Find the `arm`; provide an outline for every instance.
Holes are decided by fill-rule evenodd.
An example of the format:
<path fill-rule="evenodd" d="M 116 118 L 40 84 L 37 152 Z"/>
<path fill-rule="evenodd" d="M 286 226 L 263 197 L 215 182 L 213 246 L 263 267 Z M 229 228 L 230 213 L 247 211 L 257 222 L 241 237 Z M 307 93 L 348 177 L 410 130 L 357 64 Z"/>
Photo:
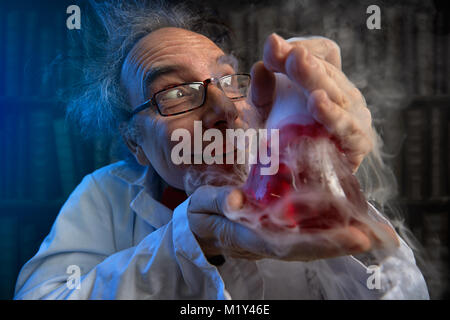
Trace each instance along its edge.
<path fill-rule="evenodd" d="M 415 262 L 413 252 L 397 234 L 400 246 L 396 247 L 389 246 L 387 250 L 374 247 L 368 251 L 364 250 L 352 254 L 351 249 L 334 252 L 327 245 L 309 241 L 302 243 L 302 237 L 298 237 L 299 243 L 287 251 L 288 255 L 281 257 L 271 251 L 271 245 L 252 230 L 225 218 L 223 214 L 232 207 L 239 207 L 242 200 L 240 193 L 229 189 L 206 186 L 199 189 L 200 192 L 192 195 L 193 202 L 188 211 L 191 227 L 202 246 L 202 250 L 212 255 L 222 253 L 230 257 L 248 260 L 257 260 L 263 258 L 268 258 L 278 260 L 299 261 L 305 262 L 300 267 L 305 269 L 312 286 L 318 289 L 322 297 L 328 299 L 429 299 L 425 281 Z M 213 206 L 200 195 L 217 193 L 217 204 Z M 376 209 L 370 206 L 370 215 L 376 215 L 379 223 L 386 224 L 392 228 Z M 314 254 L 323 258 L 312 257 L 308 255 L 311 246 L 315 247 Z M 348 241 L 350 249 L 354 247 L 355 243 L 351 233 Z M 366 257 L 375 257 L 375 261 L 369 261 Z M 373 281 L 379 275 L 379 283 Z M 375 264 L 381 267 L 374 270 Z M 216 211 L 212 210 L 215 206 Z"/>
<path fill-rule="evenodd" d="M 207 299 L 223 299 L 223 283 L 215 267 L 209 264 L 184 220 L 186 208 L 181 205 L 175 210 L 173 218 L 170 222 L 146 236 L 138 245 L 117 252 L 114 243 L 114 230 L 111 214 L 112 210 L 110 204 L 95 182 L 91 174 L 83 180 L 70 197 L 62 209 L 50 233 L 41 246 L 39 252 L 22 268 L 17 282 L 15 299 L 180 299 L 184 298 Z M 77 265 L 81 271 L 80 289 L 67 287 L 68 275 L 66 271 L 69 265 Z"/>
<path fill-rule="evenodd" d="M 341 69 L 340 48 L 333 42 L 324 38 L 294 38 L 286 41 L 275 35 L 271 35 L 266 41 L 263 60 L 255 64 L 252 71 L 252 102 L 261 110 L 263 115 L 267 115 L 273 102 L 275 82 L 273 72 L 284 73 L 295 83 L 304 89 L 308 98 L 305 103 L 316 121 L 324 125 L 339 141 L 355 172 L 366 155 L 373 149 L 374 135 L 371 124 L 371 116 L 361 93 L 347 78 Z M 354 257 L 349 255 L 314 263 L 321 272 L 322 283 L 330 297 L 341 298 L 349 297 L 384 298 L 429 298 L 424 279 L 416 265 L 412 251 L 398 235 L 394 235 L 394 229 L 375 209 L 375 214 L 380 217 L 387 231 L 392 230 L 393 238 L 399 238 L 399 248 L 383 261 L 381 272 L 381 290 L 371 290 L 367 288 L 367 281 L 373 271 Z M 336 290 L 332 290 L 333 285 Z"/>
<path fill-rule="evenodd" d="M 317 273 L 320 285 L 323 289 L 323 294 L 330 299 L 384 299 L 388 300 L 392 299 L 396 300 L 405 299 L 429 299 L 428 289 L 424 278 L 416 263 L 413 252 L 404 240 L 399 235 L 400 246 L 392 252 L 375 251 L 349 256 L 345 256 L 326 260 L 316 263 Z M 369 204 L 369 210 L 380 220 L 392 227 L 388 220 L 383 217 L 373 206 Z"/>

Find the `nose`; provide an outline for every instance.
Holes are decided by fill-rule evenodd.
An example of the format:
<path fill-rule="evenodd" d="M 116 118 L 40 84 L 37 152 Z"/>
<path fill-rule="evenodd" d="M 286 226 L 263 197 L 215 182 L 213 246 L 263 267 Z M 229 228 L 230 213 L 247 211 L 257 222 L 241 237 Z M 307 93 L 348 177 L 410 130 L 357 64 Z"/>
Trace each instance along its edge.
<path fill-rule="evenodd" d="M 227 128 L 232 128 L 234 123 L 238 116 L 238 111 L 233 101 L 227 97 L 223 91 L 214 84 L 210 83 L 207 88 L 205 103 L 203 110 L 202 120 L 204 125 L 206 129 L 213 128 L 221 129 L 226 124 Z"/>

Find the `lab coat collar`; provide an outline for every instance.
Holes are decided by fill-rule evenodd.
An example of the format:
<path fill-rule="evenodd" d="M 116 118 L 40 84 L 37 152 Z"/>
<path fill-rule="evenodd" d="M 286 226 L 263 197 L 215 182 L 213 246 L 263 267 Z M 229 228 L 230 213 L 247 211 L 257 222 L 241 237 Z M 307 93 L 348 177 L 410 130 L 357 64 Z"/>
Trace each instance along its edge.
<path fill-rule="evenodd" d="M 111 174 L 117 176 L 132 186 L 136 186 L 141 189 L 130 203 L 130 208 L 139 216 L 157 229 L 168 223 L 172 217 L 172 210 L 171 210 L 156 200 L 160 198 L 164 184 L 162 180 L 156 172 L 151 166 L 145 167 L 138 164 L 127 161 L 122 161 L 119 165 L 114 167 L 111 171 Z"/>
<path fill-rule="evenodd" d="M 146 183 L 146 177 L 148 177 L 150 173 L 150 167 L 146 167 L 142 166 L 135 162 L 129 161 L 123 161 L 117 162 L 117 165 L 113 166 L 110 172 L 111 174 L 120 178 L 131 185 L 134 185 L 144 187 Z"/>

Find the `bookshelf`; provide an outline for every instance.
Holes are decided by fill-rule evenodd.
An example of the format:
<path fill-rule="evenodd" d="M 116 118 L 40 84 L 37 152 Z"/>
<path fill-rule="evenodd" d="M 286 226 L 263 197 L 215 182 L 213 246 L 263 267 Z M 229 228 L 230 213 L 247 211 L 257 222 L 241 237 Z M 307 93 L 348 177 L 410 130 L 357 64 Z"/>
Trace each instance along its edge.
<path fill-rule="evenodd" d="M 75 56 L 80 53 L 73 36 L 65 27 L 66 9 L 68 5 L 78 3 L 82 8 L 85 1 L 37 1 L 23 0 L 21 1 L 0 3 L 0 43 L 7 43 L 0 47 L 0 238 L 0 299 L 9 299 L 13 297 L 15 282 L 20 269 L 37 251 L 44 238 L 48 235 L 57 215 L 68 196 L 85 175 L 109 163 L 109 153 L 107 148 L 100 149 L 97 141 L 85 141 L 72 126 L 65 121 L 65 106 L 56 95 L 60 89 L 69 88 L 79 79 L 80 72 L 74 69 L 63 59 L 56 59 L 69 53 Z"/>
<path fill-rule="evenodd" d="M 382 30 L 368 32 L 365 27 L 365 10 L 370 1 L 356 3 L 343 1 L 338 5 L 330 1 L 305 2 L 294 0 L 280 1 L 275 5 L 268 1 L 243 5 L 241 1 L 222 2 L 214 0 L 209 3 L 217 8 L 235 31 L 235 49 L 242 59 L 241 71 L 249 71 L 253 62 L 260 59 L 265 36 L 274 31 L 285 37 L 312 35 L 323 35 L 337 41 L 342 49 L 344 71 L 362 91 L 373 110 L 396 109 L 407 100 L 412 102 L 400 111 L 404 132 L 396 131 L 395 135 L 406 133 L 408 137 L 401 146 L 395 165 L 400 191 L 398 203 L 402 207 L 413 230 L 432 252 L 435 245 L 433 233 L 442 235 L 441 243 L 448 243 L 447 234 L 449 209 L 449 151 L 448 111 L 450 90 L 448 52 L 450 42 L 448 34 L 448 13 L 418 0 L 382 5 Z M 83 12 L 84 0 L 40 0 L 0 1 L 0 42 L 8 44 L 0 46 L 0 231 L 0 299 L 11 299 L 16 278 L 21 266 L 36 252 L 68 195 L 85 175 L 108 163 L 110 158 L 107 150 L 99 150 L 97 143 L 83 140 L 72 127 L 64 122 L 64 106 L 54 95 L 61 86 L 67 87 L 77 80 L 79 73 L 65 70 L 50 62 L 60 53 L 77 53 L 78 47 L 71 42 L 70 32 L 65 28 L 66 8 L 72 4 L 79 4 Z M 400 97 L 390 100 L 390 94 L 398 89 Z M 443 251 L 436 259 L 448 261 Z"/>
<path fill-rule="evenodd" d="M 413 98 L 411 102 L 402 112 L 404 124 L 406 131 L 406 139 L 402 149 L 398 174 L 402 182 L 401 195 L 399 202 L 406 212 L 410 227 L 423 246 L 428 260 L 441 274 L 440 283 L 433 278 L 429 284 L 433 295 L 445 289 L 442 283 L 447 284 L 447 298 L 450 278 L 448 278 L 447 271 L 450 265 L 449 254 L 448 230 L 450 210 L 450 95 L 436 95 L 434 96 L 421 96 Z"/>

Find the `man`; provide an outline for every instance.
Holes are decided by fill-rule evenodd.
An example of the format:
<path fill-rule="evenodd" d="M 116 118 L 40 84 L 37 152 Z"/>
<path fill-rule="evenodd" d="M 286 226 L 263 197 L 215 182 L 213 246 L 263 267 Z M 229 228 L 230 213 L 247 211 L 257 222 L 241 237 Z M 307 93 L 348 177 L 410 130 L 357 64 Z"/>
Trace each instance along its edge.
<path fill-rule="evenodd" d="M 362 227 L 349 226 L 329 242 L 311 242 L 308 247 L 295 247 L 286 254 L 280 256 L 255 232 L 225 217 L 227 210 L 238 209 L 244 205 L 245 197 L 239 187 L 202 185 L 189 195 L 182 192 L 189 165 L 175 165 L 171 158 L 171 151 L 176 143 L 170 137 L 176 128 L 185 128 L 194 135 L 194 121 L 201 121 L 203 129 L 248 128 L 251 121 L 245 117 L 255 107 L 264 120 L 273 103 L 275 86 L 274 72 L 284 73 L 295 83 L 306 90 L 308 110 L 340 141 L 355 172 L 372 147 L 371 118 L 361 94 L 342 73 L 339 49 L 332 41 L 320 38 L 288 42 L 274 34 L 267 39 L 264 52 L 264 60 L 253 65 L 251 81 L 251 106 L 247 99 L 233 99 L 224 87 L 224 79 L 234 79 L 239 71 L 230 57 L 206 36 L 187 29 L 187 24 L 175 23 L 160 24 L 145 33 L 139 32 L 139 18 L 129 22 L 138 36 L 123 53 L 124 57 L 116 67 L 117 81 L 124 88 L 129 119 L 121 122 L 120 129 L 124 140 L 136 163 L 122 161 L 101 169 L 85 177 L 63 207 L 51 231 L 38 252 L 22 269 L 16 287 L 16 299 L 231 299 L 406 298 L 428 298 L 426 286 L 410 250 L 387 223 L 381 222 L 391 233 L 391 241 L 400 247 L 385 265 L 387 270 L 403 268 L 408 281 L 388 276 L 390 283 L 374 289 L 367 286 L 368 268 L 352 255 L 375 250 L 377 240 L 370 231 Z M 185 99 L 187 89 L 203 97 Z M 73 281 L 72 270 L 79 270 L 80 278 Z M 226 165 L 217 165 L 220 169 L 231 173 Z M 160 11 L 167 17 L 178 12 Z"/>

